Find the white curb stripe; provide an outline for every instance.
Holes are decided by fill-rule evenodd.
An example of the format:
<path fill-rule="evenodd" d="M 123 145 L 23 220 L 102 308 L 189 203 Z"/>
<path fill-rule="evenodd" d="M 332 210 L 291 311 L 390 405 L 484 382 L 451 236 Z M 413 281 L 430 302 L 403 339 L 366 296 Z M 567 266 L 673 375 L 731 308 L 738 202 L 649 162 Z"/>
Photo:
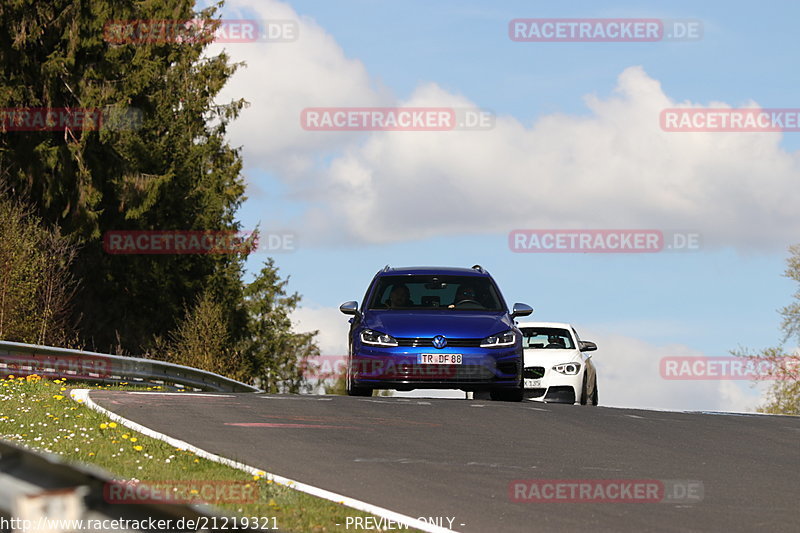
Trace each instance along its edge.
<path fill-rule="evenodd" d="M 188 450 L 203 458 L 241 470 L 252 475 L 258 475 L 279 485 L 283 485 L 293 489 L 365 512 L 430 533 L 456 533 L 455 531 L 355 499 L 287 478 L 266 472 L 262 470 L 209 452 L 185 442 L 161 433 L 116 414 L 100 406 L 91 400 L 89 396 L 90 389 L 74 389 L 69 392 L 73 399 L 125 426 L 144 435 L 166 442 L 174 447 Z"/>

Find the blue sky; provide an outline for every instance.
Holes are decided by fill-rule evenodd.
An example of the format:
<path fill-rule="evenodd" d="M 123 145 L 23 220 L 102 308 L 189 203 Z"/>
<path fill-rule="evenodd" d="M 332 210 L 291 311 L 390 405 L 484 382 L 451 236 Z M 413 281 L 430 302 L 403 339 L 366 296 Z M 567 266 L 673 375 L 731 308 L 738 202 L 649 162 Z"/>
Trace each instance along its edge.
<path fill-rule="evenodd" d="M 320 329 L 323 351 L 343 350 L 345 317 L 334 310 L 343 300 L 360 299 L 373 274 L 384 265 L 483 265 L 496 277 L 507 299 L 533 305 L 536 319 L 571 322 L 598 340 L 597 365 L 609 376 L 606 390 L 622 387 L 632 377 L 662 391 L 657 401 L 610 395 L 617 405 L 709 409 L 754 407 L 759 395 L 745 383 L 724 384 L 705 382 L 684 390 L 650 375 L 657 356 L 677 351 L 716 357 L 740 346 L 765 347 L 780 339 L 778 308 L 789 304 L 796 286 L 783 276 L 788 245 L 800 242 L 800 217 L 796 208 L 800 186 L 800 133 L 654 133 L 640 110 L 659 109 L 659 102 L 797 109 L 800 72 L 796 68 L 796 23 L 800 8 L 792 2 L 616 2 L 338 1 L 261 2 L 237 0 L 226 5 L 222 17 L 299 20 L 300 36 L 297 42 L 223 45 L 234 60 L 246 60 L 247 67 L 233 78 L 220 99 L 243 97 L 254 103 L 231 128 L 231 143 L 242 146 L 249 199 L 238 215 L 247 229 L 260 222 L 263 231 L 291 231 L 297 235 L 297 250 L 273 255 L 283 275 L 291 275 L 290 288 L 302 294 L 304 307 L 297 316 L 303 329 Z M 406 105 L 431 102 L 464 102 L 497 113 L 496 131 L 452 134 L 407 132 L 306 132 L 298 127 L 298 110 L 307 107 Z M 703 234 L 703 248 L 697 252 L 642 254 L 515 254 L 508 249 L 507 236 L 512 228 L 573 228 L 690 229 Z M 527 43 L 510 41 L 506 27 L 512 18 L 664 18 L 701 19 L 705 33 L 700 41 L 640 43 Z M 640 357 L 645 375 L 618 375 L 613 365 L 629 365 Z M 266 256 L 259 252 L 247 264 L 252 273 Z M 574 151 L 577 164 L 569 167 L 559 158 Z M 602 350 L 604 338 L 626 356 Z"/>

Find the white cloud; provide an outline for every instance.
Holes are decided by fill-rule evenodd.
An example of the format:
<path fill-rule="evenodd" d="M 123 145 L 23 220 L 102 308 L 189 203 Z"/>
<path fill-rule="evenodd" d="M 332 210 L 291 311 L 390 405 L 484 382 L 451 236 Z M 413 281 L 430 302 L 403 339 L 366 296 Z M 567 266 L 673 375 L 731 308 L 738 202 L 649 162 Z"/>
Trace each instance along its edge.
<path fill-rule="evenodd" d="M 317 337 L 317 342 L 321 355 L 346 355 L 348 351 L 347 337 L 349 329 L 348 317 L 341 313 L 337 308 L 315 307 L 299 307 L 291 314 L 290 318 L 296 331 L 301 332 L 319 330 Z"/>
<path fill-rule="evenodd" d="M 586 96 L 587 115 L 550 114 L 526 125 L 511 116 L 498 116 L 494 128 L 487 131 L 407 132 L 305 132 L 299 125 L 302 108 L 338 106 L 491 107 L 491 102 L 471 102 L 430 82 L 423 83 L 407 98 L 396 99 L 376 82 L 359 60 L 348 58 L 336 40 L 310 18 L 299 17 L 289 6 L 269 0 L 254 7 L 262 18 L 292 18 L 301 21 L 297 42 L 226 45 L 234 59 L 248 61 L 248 68 L 237 73 L 223 94 L 250 99 L 252 105 L 231 128 L 233 144 L 243 144 L 246 164 L 271 171 L 289 187 L 292 198 L 306 200 L 311 206 L 300 223 L 304 242 L 393 242 L 445 235 L 487 233 L 505 234 L 515 228 L 639 228 L 696 230 L 702 234 L 705 246 L 734 246 L 744 249 L 782 249 L 795 240 L 800 221 L 800 153 L 788 153 L 780 147 L 781 133 L 668 133 L 660 130 L 659 117 L 663 108 L 695 104 L 674 102 L 640 66 L 624 69 L 612 96 Z"/>
<path fill-rule="evenodd" d="M 279 172 L 282 179 L 291 180 L 310 172 L 315 161 L 349 144 L 354 139 L 352 134 L 315 134 L 303 130 L 300 124 L 300 114 L 305 107 L 348 106 L 381 106 L 392 102 L 391 96 L 371 80 L 363 64 L 358 60 L 347 58 L 334 39 L 310 18 L 300 16 L 288 5 L 269 0 L 254 3 L 250 0 L 234 0 L 226 2 L 225 17 L 251 18 L 254 11 L 259 20 L 293 20 L 298 22 L 298 37 L 296 41 L 216 44 L 209 45 L 208 52 L 212 56 L 225 49 L 234 62 L 244 61 L 247 65 L 240 68 L 220 94 L 218 101 L 224 102 L 244 97 L 251 104 L 229 130 L 232 145 L 243 147 L 244 160 L 249 167 Z"/>
<path fill-rule="evenodd" d="M 719 356 L 728 354 L 706 354 L 679 344 L 654 345 L 638 339 L 614 334 L 600 333 L 600 330 L 582 327 L 582 337 L 595 341 L 598 345 L 598 350 L 593 357 L 598 373 L 598 388 L 601 405 L 618 407 L 681 410 L 698 410 L 743 412 L 752 411 L 760 404 L 767 386 L 763 384 L 754 387 L 747 381 L 715 380 L 668 380 L 661 377 L 659 363 L 663 357 L 702 356 Z"/>

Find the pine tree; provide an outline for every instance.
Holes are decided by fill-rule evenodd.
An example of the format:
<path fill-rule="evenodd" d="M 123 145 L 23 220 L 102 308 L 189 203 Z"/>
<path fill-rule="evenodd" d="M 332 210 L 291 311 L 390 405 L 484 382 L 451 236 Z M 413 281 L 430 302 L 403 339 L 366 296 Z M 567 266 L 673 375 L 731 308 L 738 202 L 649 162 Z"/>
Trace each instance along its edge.
<path fill-rule="evenodd" d="M 112 21 L 214 19 L 217 6 L 196 13 L 193 0 L 4 0 L 0 5 L 0 108 L 79 108 L 103 110 L 107 125 L 97 130 L 64 127 L 56 131 L 7 131 L 0 133 L 0 178 L 17 198 L 26 199 L 45 222 L 57 224 L 65 235 L 83 246 L 72 269 L 82 283 L 74 302 L 85 344 L 96 349 L 135 353 L 148 347 L 153 335 L 163 335 L 173 329 L 187 302 L 191 302 L 209 286 L 222 302 L 230 330 L 242 335 L 248 321 L 241 303 L 243 255 L 109 255 L 103 252 L 101 237 L 108 230 L 240 230 L 233 214 L 244 199 L 240 153 L 224 141 L 226 128 L 243 107 L 243 100 L 217 106 L 214 99 L 236 68 L 225 54 L 203 58 L 204 41 L 118 43 L 108 37 L 108 26 Z M 120 122 L 113 117 L 133 119 Z"/>

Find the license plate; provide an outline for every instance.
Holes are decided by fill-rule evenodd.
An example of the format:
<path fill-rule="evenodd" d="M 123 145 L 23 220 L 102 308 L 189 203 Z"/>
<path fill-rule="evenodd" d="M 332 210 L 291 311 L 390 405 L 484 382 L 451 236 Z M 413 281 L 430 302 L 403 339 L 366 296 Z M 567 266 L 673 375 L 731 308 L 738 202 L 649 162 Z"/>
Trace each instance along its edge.
<path fill-rule="evenodd" d="M 527 388 L 539 388 L 541 385 L 541 379 L 524 379 L 524 387 Z"/>
<path fill-rule="evenodd" d="M 463 356 L 460 354 L 438 353 L 440 354 L 418 354 L 418 364 L 453 364 L 458 365 L 462 364 Z"/>

